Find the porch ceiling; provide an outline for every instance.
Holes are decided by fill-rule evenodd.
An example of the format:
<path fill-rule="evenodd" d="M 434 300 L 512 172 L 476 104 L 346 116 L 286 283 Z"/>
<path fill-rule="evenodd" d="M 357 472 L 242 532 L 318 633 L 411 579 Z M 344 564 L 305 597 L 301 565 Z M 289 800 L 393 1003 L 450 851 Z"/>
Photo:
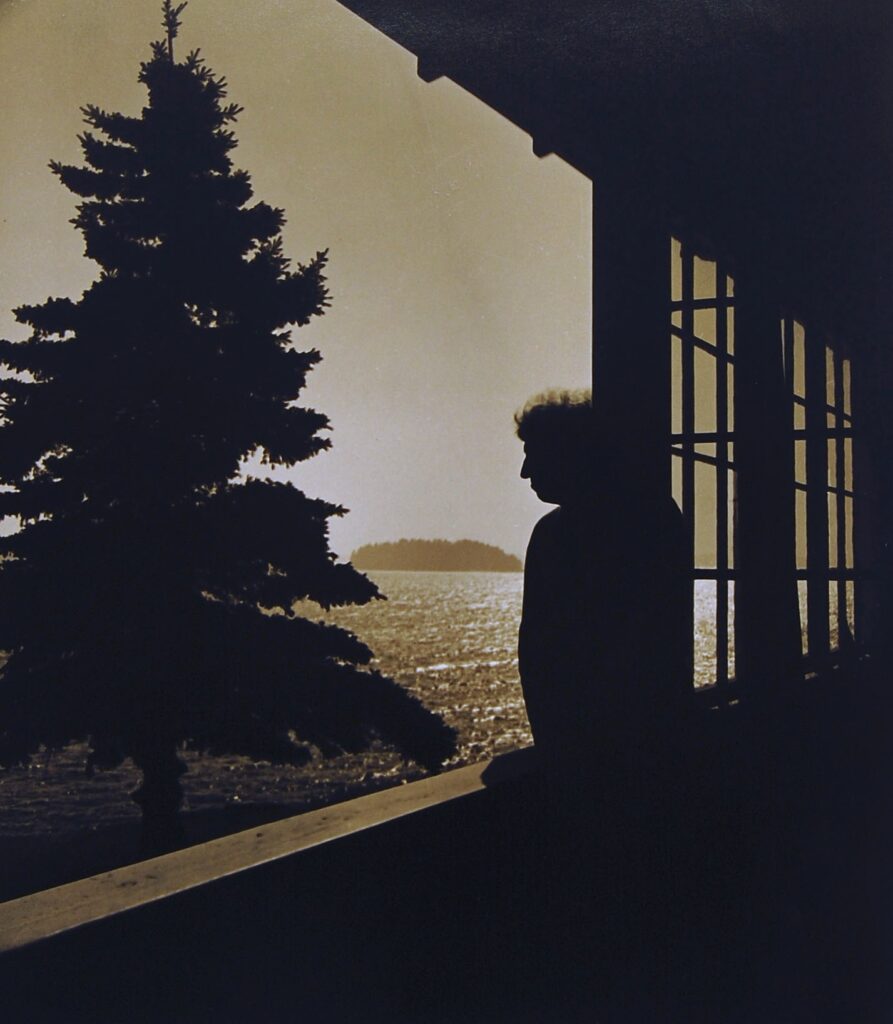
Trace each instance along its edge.
<path fill-rule="evenodd" d="M 832 332 L 852 338 L 874 333 L 889 320 L 893 219 L 890 184 L 893 155 L 892 6 L 885 0 L 855 0 L 845 5 L 826 0 L 556 0 L 340 0 L 348 8 L 418 56 L 420 75 L 427 80 L 444 74 L 531 134 L 536 153 L 554 152 L 592 178 L 609 173 L 640 182 L 670 230 L 683 233 L 707 255 L 721 254 L 733 266 L 757 267 L 776 284 L 790 311 Z"/>

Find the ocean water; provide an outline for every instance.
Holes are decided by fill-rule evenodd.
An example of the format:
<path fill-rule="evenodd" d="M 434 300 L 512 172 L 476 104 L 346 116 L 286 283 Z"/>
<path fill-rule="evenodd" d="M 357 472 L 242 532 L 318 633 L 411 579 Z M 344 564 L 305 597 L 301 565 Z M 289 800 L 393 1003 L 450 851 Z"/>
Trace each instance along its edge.
<path fill-rule="evenodd" d="M 325 617 L 357 633 L 375 652 L 374 666 L 404 685 L 458 729 L 460 740 L 460 759 L 466 763 L 532 742 L 518 676 L 517 635 L 520 617 L 523 578 L 521 573 L 375 571 L 368 573 L 387 599 L 363 606 L 334 609 Z"/>
<path fill-rule="evenodd" d="M 431 706 L 448 713 L 465 687 L 476 693 L 482 682 L 492 691 L 517 693 L 506 705 L 514 712 L 523 710 L 517 668 L 517 635 L 520 618 L 523 578 L 521 573 L 376 572 L 368 573 L 389 600 L 357 608 L 336 609 L 328 617 L 361 636 L 376 653 L 376 666 L 417 691 Z M 694 605 L 695 633 L 694 638 L 695 686 L 705 686 L 716 678 L 716 583 L 700 580 L 695 582 Z M 729 594 L 729 616 L 733 622 L 734 593 Z M 734 664 L 734 636 L 729 644 Z M 464 729 L 465 723 L 454 719 L 453 723 Z M 487 734 L 499 732 L 492 727 Z"/>
<path fill-rule="evenodd" d="M 365 606 L 336 609 L 326 614 L 316 606 L 302 606 L 301 613 L 312 618 L 325 617 L 357 633 L 375 652 L 375 666 L 407 687 L 458 729 L 459 747 L 455 765 L 476 761 L 532 742 L 519 681 L 516 645 L 523 581 L 521 573 L 375 572 L 369 574 L 388 598 Z M 347 795 L 418 777 L 419 771 L 384 748 L 362 755 L 353 755 L 299 769 L 254 762 L 238 757 L 201 758 L 187 754 L 189 771 L 183 780 L 188 811 L 251 803 L 275 804 L 293 810 L 343 799 Z M 84 749 L 77 746 L 37 758 L 29 768 L 0 772 L 0 835 L 58 834 L 84 827 L 95 829 L 113 821 L 131 820 L 139 813 L 128 797 L 139 778 L 130 764 L 88 779 L 83 775 Z M 699 583 L 696 587 L 696 683 L 710 683 L 715 675 L 715 584 Z"/>

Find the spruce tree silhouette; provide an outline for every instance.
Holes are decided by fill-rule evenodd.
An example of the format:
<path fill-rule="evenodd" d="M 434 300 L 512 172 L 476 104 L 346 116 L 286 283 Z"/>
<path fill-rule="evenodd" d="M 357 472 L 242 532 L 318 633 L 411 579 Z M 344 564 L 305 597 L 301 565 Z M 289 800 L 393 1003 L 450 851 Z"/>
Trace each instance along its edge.
<path fill-rule="evenodd" d="M 281 247 L 282 211 L 254 201 L 249 176 L 231 165 L 237 105 L 224 105 L 226 82 L 214 76 L 195 50 L 178 64 L 173 49 L 184 5 L 162 4 L 166 41 L 155 43 L 138 76 L 149 96 L 140 118 L 83 107 L 89 130 L 79 137 L 87 166 L 49 165 L 65 186 L 82 199 L 75 221 L 102 272 L 78 301 L 58 297 L 14 311 L 34 332 L 26 342 L 1 342 L 3 421 L 0 431 L 0 513 L 18 517 L 22 528 L 0 545 L 0 648 L 9 654 L 0 682 L 0 764 L 24 764 L 39 748 L 88 741 L 88 769 L 113 767 L 129 756 L 143 773 L 134 798 L 143 810 L 143 851 L 162 850 L 180 840 L 182 749 L 293 763 L 306 763 L 314 746 L 325 755 L 365 749 L 377 736 L 431 769 L 455 750 L 454 732 L 395 682 L 365 668 L 372 652 L 347 630 L 295 616 L 293 602 L 307 597 L 324 606 L 367 602 L 379 595 L 374 584 L 348 564 L 338 564 L 328 547 L 327 519 L 346 511 L 285 484 L 238 476 L 240 460 L 258 449 L 267 464 L 291 466 L 328 448 L 326 416 L 294 403 L 320 353 L 294 349 L 287 325 L 304 325 L 328 306 L 323 253 L 292 271 Z"/>

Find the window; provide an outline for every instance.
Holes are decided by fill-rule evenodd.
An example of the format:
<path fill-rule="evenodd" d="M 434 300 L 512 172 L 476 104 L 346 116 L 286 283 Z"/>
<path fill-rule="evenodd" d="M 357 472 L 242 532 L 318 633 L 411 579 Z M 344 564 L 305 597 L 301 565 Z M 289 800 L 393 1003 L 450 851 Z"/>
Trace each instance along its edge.
<path fill-rule="evenodd" d="M 854 543 L 855 498 L 853 460 L 853 417 L 850 361 L 817 336 L 808 333 L 800 323 L 788 317 L 780 324 L 785 373 L 792 400 L 795 454 L 795 493 L 797 573 L 804 654 L 814 663 L 819 663 L 828 652 L 852 647 L 856 631 L 855 610 L 856 577 Z"/>
<path fill-rule="evenodd" d="M 694 680 L 697 687 L 713 684 L 723 687 L 734 674 L 734 512 L 735 488 L 734 437 L 734 283 L 721 264 L 700 259 L 675 238 L 671 243 L 671 309 L 672 467 L 673 497 L 683 512 L 690 532 L 694 586 Z"/>

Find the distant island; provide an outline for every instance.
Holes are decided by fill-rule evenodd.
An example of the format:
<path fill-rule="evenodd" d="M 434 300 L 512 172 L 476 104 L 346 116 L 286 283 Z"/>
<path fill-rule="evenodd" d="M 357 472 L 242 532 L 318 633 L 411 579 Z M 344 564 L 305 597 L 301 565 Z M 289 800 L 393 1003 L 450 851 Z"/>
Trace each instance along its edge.
<path fill-rule="evenodd" d="M 448 541 L 441 540 L 401 539 L 395 542 L 386 542 L 363 545 L 353 552 L 350 560 L 357 569 L 366 570 L 455 571 L 479 571 L 518 572 L 524 568 L 520 558 L 505 552 L 498 547 L 471 540 Z"/>

